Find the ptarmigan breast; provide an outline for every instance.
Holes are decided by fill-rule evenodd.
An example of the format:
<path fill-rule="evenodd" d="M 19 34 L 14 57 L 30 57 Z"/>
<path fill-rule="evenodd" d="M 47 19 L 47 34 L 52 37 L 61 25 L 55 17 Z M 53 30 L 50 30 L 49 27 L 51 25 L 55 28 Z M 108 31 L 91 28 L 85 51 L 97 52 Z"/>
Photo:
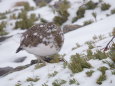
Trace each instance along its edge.
<path fill-rule="evenodd" d="M 28 52 L 37 56 L 47 56 L 55 54 L 59 52 L 62 46 L 64 41 L 63 32 L 60 27 L 59 27 L 53 23 L 49 22 L 51 23 L 47 23 L 43 24 L 43 23 L 35 25 L 29 29 L 25 32 L 23 33 L 21 41 L 20 46 L 17 51 L 18 52 L 22 49 L 26 50 Z"/>

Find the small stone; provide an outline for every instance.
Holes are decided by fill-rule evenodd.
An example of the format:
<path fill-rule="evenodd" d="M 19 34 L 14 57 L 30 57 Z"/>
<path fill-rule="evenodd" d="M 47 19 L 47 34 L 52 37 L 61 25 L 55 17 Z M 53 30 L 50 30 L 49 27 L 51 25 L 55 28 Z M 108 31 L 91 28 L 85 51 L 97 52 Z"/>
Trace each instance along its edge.
<path fill-rule="evenodd" d="M 25 61 L 25 60 L 27 57 L 25 55 L 24 57 L 18 58 L 14 60 L 14 62 L 19 63 Z"/>

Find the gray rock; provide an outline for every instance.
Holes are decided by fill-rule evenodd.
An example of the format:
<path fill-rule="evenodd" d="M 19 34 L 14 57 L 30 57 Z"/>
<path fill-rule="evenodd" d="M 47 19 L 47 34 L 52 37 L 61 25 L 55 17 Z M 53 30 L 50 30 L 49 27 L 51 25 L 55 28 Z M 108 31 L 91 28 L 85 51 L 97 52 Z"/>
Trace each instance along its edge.
<path fill-rule="evenodd" d="M 6 40 L 12 36 L 7 36 L 9 37 L 0 37 L 0 42 L 2 42 Z"/>
<path fill-rule="evenodd" d="M 63 32 L 66 33 L 77 29 L 83 26 L 79 25 L 65 25 L 63 28 Z"/>
<path fill-rule="evenodd" d="M 25 60 L 27 57 L 25 55 L 24 57 L 18 58 L 14 60 L 14 62 L 19 63 L 25 61 Z"/>
<path fill-rule="evenodd" d="M 7 74 L 14 69 L 11 67 L 3 67 L 5 68 L 0 68 L 0 76 L 6 75 Z"/>

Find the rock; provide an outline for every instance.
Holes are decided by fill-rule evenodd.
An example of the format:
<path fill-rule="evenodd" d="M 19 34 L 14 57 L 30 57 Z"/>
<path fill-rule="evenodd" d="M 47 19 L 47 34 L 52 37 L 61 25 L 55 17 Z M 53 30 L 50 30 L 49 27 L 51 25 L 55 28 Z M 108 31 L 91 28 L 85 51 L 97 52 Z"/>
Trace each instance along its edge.
<path fill-rule="evenodd" d="M 63 28 L 63 32 L 66 33 L 77 29 L 83 26 L 79 25 L 65 25 Z"/>
<path fill-rule="evenodd" d="M 0 76 L 6 75 L 7 74 L 13 70 L 13 68 L 11 67 L 3 67 L 5 68 L 0 68 Z"/>
<path fill-rule="evenodd" d="M 24 61 L 27 57 L 26 56 L 24 57 L 18 58 L 14 60 L 14 62 L 19 63 Z"/>
<path fill-rule="evenodd" d="M 11 37 L 12 36 L 7 36 L 9 37 L 0 37 L 0 42 L 2 42 Z"/>
<path fill-rule="evenodd" d="M 33 1 L 37 4 L 36 5 L 38 5 L 38 3 L 44 2 L 49 3 L 53 0 L 35 0 Z"/>

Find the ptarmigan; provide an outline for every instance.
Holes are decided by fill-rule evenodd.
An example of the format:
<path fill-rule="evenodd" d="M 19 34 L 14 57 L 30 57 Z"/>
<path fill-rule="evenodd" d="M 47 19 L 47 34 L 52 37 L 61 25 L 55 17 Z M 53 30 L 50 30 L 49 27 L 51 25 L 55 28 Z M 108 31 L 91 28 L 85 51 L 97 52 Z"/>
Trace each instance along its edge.
<path fill-rule="evenodd" d="M 63 44 L 64 40 L 63 32 L 60 27 L 59 27 L 53 23 L 51 22 L 47 23 L 42 23 L 35 25 L 30 28 L 25 32 L 23 33 L 20 45 L 16 52 L 17 53 L 22 50 L 25 50 L 30 53 L 35 55 L 38 59 L 39 60 L 43 62 L 44 62 L 44 57 L 49 56 L 55 54 L 59 52 Z"/>

